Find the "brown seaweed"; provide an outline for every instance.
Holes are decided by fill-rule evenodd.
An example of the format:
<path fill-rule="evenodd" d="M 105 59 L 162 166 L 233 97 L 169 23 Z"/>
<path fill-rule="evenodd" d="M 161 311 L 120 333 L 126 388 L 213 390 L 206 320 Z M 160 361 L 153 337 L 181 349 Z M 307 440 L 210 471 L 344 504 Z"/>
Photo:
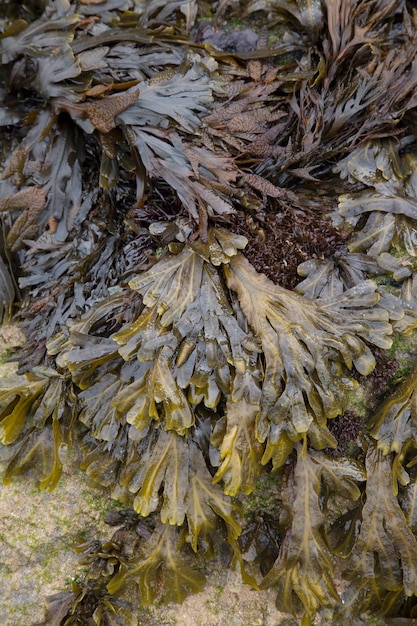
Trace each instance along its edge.
<path fill-rule="evenodd" d="M 23 17 L 10 14 L 0 20 L 1 101 L 0 134 L 5 145 L 0 160 L 0 319 L 13 316 L 27 336 L 16 376 L 0 380 L 0 457 L 5 463 L 4 482 L 36 465 L 43 489 L 54 489 L 63 469 L 62 447 L 78 443 L 85 473 L 130 508 L 110 518 L 117 529 L 109 540 L 77 547 L 88 570 L 83 580 L 51 599 L 45 624 L 131 624 L 139 607 L 158 599 L 179 602 L 204 586 L 200 555 L 207 559 L 219 550 L 216 533 L 228 544 L 231 562 L 250 586 L 277 589 L 277 605 L 308 626 L 318 613 L 330 623 L 362 624 L 368 610 L 399 619 L 410 614 L 410 599 L 417 594 L 415 484 L 415 381 L 412 374 L 397 386 L 390 381 L 396 364 L 384 354 L 401 336 L 413 337 L 416 326 L 416 159 L 415 110 L 417 99 L 416 15 L 406 0 L 284 0 L 216 3 L 215 26 L 223 36 L 213 39 L 204 35 L 203 13 L 211 3 L 115 0 L 71 2 L 54 0 Z M 247 527 L 239 505 L 259 488 L 259 476 L 278 475 L 282 483 L 273 516 L 258 510 Z M 249 33 L 242 29 L 228 46 L 226 18 L 236 9 L 244 27 L 254 16 L 262 25 L 247 50 L 240 50 Z M 359 417 L 351 398 L 359 388 L 367 399 Z M 335 584 L 340 570 L 348 582 L 342 591 Z M 262 562 L 258 575 L 246 565 Z"/>

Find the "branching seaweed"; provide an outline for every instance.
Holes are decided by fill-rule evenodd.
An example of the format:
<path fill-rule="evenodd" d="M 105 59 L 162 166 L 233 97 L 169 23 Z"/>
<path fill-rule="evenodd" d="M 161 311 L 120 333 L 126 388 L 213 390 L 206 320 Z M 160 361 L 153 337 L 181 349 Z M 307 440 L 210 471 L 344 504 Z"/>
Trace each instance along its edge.
<path fill-rule="evenodd" d="M 205 586 L 204 562 L 219 550 L 217 534 L 229 544 L 231 563 L 251 587 L 277 589 L 277 606 L 309 626 L 318 614 L 328 623 L 361 623 L 368 611 L 392 618 L 405 616 L 417 591 L 415 452 L 416 385 L 414 372 L 394 388 L 385 352 L 402 335 L 412 342 L 416 326 L 416 170 L 417 41 L 415 12 L 407 0 L 316 0 L 228 2 L 103 0 L 99 2 L 50 0 L 44 10 L 0 19 L 0 133 L 3 149 L 0 161 L 0 320 L 16 320 L 26 335 L 16 375 L 0 381 L 0 453 L 4 482 L 36 466 L 42 489 L 54 489 L 62 473 L 65 448 L 77 442 L 86 474 L 129 508 L 108 518 L 117 529 L 109 540 L 77 546 L 87 573 L 71 590 L 51 597 L 44 624 L 134 624 L 139 607 L 158 600 L 178 602 Z M 273 517 L 263 510 L 245 527 L 245 499 L 257 489 L 261 475 L 278 476 L 280 489 Z M 360 407 L 363 381 L 377 366 L 378 397 Z M 234 9 L 245 24 L 269 23 L 266 28 L 231 31 L 226 19 Z M 201 20 L 214 5 L 213 23 Z M 339 571 L 346 580 L 343 586 L 336 584 Z"/>

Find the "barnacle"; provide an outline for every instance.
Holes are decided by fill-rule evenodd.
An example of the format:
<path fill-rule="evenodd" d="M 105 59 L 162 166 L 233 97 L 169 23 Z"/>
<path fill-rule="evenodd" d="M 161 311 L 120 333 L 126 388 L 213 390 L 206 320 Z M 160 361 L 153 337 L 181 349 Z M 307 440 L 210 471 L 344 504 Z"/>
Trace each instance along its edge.
<path fill-rule="evenodd" d="M 415 16 L 405 0 L 217 2 L 216 37 L 195 26 L 208 3 L 118 0 L 53 1 L 36 19 L 1 19 L 0 56 L 2 67 L 0 134 L 5 143 L 0 162 L 0 318 L 18 320 L 27 337 L 16 376 L 0 380 L 0 457 L 5 463 L 4 482 L 35 464 L 41 472 L 41 488 L 53 489 L 62 473 L 65 447 L 79 441 L 84 472 L 130 508 L 109 541 L 87 543 L 77 548 L 89 569 L 83 581 L 51 600 L 45 623 L 134 624 L 136 606 L 153 603 L 159 591 L 164 600 L 178 602 L 204 585 L 204 574 L 192 564 L 199 554 L 209 557 L 218 549 L 216 534 L 228 540 L 232 561 L 249 585 L 277 588 L 279 608 L 293 613 L 307 626 L 319 611 L 325 620 L 352 623 L 369 609 L 390 614 L 417 592 L 415 576 L 415 381 L 411 375 L 392 392 L 385 383 L 394 363 L 382 355 L 399 333 L 413 337 L 416 325 L 416 158 L 415 115 L 417 79 Z M 259 476 L 272 472 L 281 479 L 279 519 L 258 518 L 247 530 L 237 504 L 257 489 Z M 233 7 L 247 17 L 256 12 L 274 16 L 270 48 L 264 31 L 253 35 L 251 50 L 242 50 L 236 33 L 234 48 L 218 49 L 227 38 L 221 22 Z M 357 416 L 351 398 L 379 362 L 368 389 L 378 388 L 378 397 Z M 246 561 L 264 557 L 266 540 L 274 555 L 261 565 L 262 581 L 246 571 Z M 338 591 L 334 578 L 343 568 L 348 591 Z M 353 438 L 358 454 L 352 459 L 348 442 Z"/>

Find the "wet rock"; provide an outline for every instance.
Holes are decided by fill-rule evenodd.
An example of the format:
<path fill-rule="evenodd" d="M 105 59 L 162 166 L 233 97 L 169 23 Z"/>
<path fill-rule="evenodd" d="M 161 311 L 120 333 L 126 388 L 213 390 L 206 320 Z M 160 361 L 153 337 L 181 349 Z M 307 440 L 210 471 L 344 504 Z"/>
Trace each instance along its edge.
<path fill-rule="evenodd" d="M 209 22 L 202 21 L 193 30 L 191 34 L 192 38 L 196 43 L 209 44 L 221 50 L 228 52 L 246 52 L 255 50 L 258 42 L 258 34 L 248 27 L 241 30 L 233 30 L 229 28 L 223 29 L 216 28 Z"/>

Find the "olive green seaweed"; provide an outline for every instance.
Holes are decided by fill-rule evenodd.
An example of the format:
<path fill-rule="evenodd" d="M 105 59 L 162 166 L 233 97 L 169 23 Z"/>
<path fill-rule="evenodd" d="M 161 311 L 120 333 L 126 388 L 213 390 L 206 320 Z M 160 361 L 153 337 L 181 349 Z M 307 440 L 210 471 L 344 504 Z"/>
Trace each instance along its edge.
<path fill-rule="evenodd" d="M 16 321 L 25 335 L 16 373 L 0 380 L 0 456 L 5 486 L 17 475 L 36 468 L 42 490 L 55 489 L 71 446 L 79 453 L 79 465 L 93 482 L 106 488 L 119 505 L 104 516 L 113 531 L 109 539 L 78 544 L 82 573 L 68 589 L 49 598 L 44 626 L 136 624 L 140 607 L 180 601 L 204 588 L 208 561 L 215 557 L 239 571 L 242 580 L 254 589 L 276 589 L 277 607 L 305 626 L 316 622 L 361 625 L 375 618 L 386 624 L 416 616 L 416 395 L 414 338 L 417 306 L 417 161 L 415 120 L 417 101 L 417 17 L 409 0 L 263 0 L 231 1 L 47 0 L 2 10 L 0 21 L 0 322 Z M 407 368 L 395 375 L 395 357 L 407 337 Z M 273 503 L 258 494 L 267 479 L 274 480 Z"/>

